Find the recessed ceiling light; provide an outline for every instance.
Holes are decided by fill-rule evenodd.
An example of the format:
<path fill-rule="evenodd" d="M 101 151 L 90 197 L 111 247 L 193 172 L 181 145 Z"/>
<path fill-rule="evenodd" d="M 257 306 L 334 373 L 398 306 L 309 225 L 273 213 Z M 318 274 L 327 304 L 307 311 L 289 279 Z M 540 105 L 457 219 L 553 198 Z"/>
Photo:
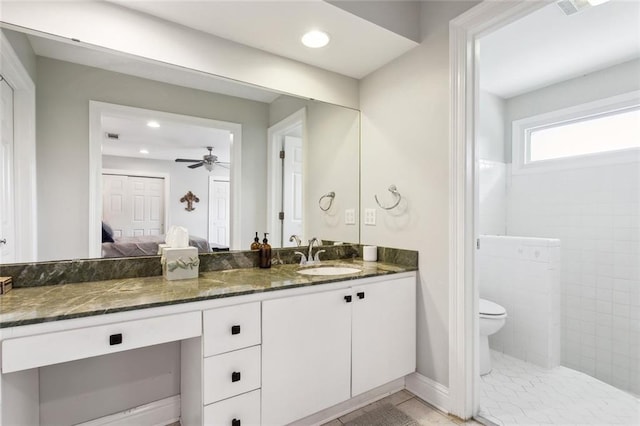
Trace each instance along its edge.
<path fill-rule="evenodd" d="M 160 124 L 156 121 L 149 121 L 147 124 L 148 127 L 157 128 L 161 127 L 160 126 Z"/>
<path fill-rule="evenodd" d="M 146 149 L 141 149 L 140 148 L 139 153 L 144 154 L 149 154 L 149 151 Z"/>
<path fill-rule="evenodd" d="M 329 35 L 322 31 L 317 30 L 313 30 L 306 33 L 302 36 L 301 41 L 305 46 L 312 48 L 320 48 L 325 46 L 329 43 L 330 39 Z"/>

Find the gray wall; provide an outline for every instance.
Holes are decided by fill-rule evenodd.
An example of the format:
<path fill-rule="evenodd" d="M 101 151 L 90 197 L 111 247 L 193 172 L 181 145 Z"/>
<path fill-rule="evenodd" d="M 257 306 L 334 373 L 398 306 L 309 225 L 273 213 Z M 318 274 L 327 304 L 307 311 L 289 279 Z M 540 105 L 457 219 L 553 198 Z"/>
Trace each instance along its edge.
<path fill-rule="evenodd" d="M 362 121 L 361 197 L 362 209 L 377 208 L 377 226 L 362 226 L 361 243 L 404 248 L 419 251 L 419 264 L 417 342 L 417 372 L 446 386 L 449 381 L 448 351 L 449 279 L 448 272 L 449 182 L 449 21 L 477 3 L 434 1 L 421 3 L 422 42 L 419 46 L 361 80 L 360 88 Z M 378 208 L 374 200 L 375 193 L 384 201 L 391 200 L 387 189 L 390 184 L 396 184 L 405 201 L 394 211 L 385 211 Z"/>
<path fill-rule="evenodd" d="M 320 102 L 289 97 L 280 97 L 270 104 L 270 125 L 275 124 L 306 106 L 307 128 L 307 142 L 304 151 L 305 166 L 304 175 L 304 238 L 316 237 L 321 239 L 355 243 L 359 242 L 359 224 L 345 225 L 345 209 L 355 209 L 356 215 L 359 210 L 360 156 L 360 111 Z M 337 194 L 330 209 L 325 212 L 320 210 L 318 202 L 320 197 L 332 191 Z"/>
<path fill-rule="evenodd" d="M 479 158 L 481 159 L 501 162 L 505 162 L 505 100 L 502 98 L 491 93 L 481 90 L 479 100 L 478 138 L 479 150 Z"/>
<path fill-rule="evenodd" d="M 89 177 L 88 159 L 89 149 L 89 100 L 99 101 L 238 123 L 242 124 L 242 148 L 241 234 L 250 242 L 252 229 L 264 229 L 266 197 L 264 187 L 266 172 L 266 134 L 268 119 L 268 104 L 180 87 L 46 58 L 39 57 L 36 102 L 37 130 L 38 204 L 39 230 L 39 260 L 84 258 L 88 255 Z"/>
<path fill-rule="evenodd" d="M 511 127 L 512 121 L 609 97 L 640 89 L 640 60 L 636 59 L 576 78 L 552 85 L 541 89 L 508 99 L 506 103 L 505 116 L 505 134 L 507 142 L 505 146 L 505 158 L 508 163 L 512 163 Z"/>
<path fill-rule="evenodd" d="M 161 399 L 180 394 L 180 341 L 165 344 L 43 367 L 39 369 L 40 393 L 40 424 L 51 426 L 76 424 L 118 412 Z"/>

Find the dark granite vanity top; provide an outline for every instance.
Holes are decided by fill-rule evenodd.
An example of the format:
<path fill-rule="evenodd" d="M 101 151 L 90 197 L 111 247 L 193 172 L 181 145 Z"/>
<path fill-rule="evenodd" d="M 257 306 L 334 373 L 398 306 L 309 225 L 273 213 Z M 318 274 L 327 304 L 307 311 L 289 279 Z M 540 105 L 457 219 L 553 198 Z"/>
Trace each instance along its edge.
<path fill-rule="evenodd" d="M 246 268 L 207 272 L 202 272 L 197 279 L 170 281 L 164 280 L 162 276 L 118 279 L 80 283 L 18 288 L 0 297 L 0 328 L 10 327 L 148 308 L 263 292 L 398 273 L 417 270 L 417 267 L 379 262 L 366 262 L 357 259 L 328 261 L 322 264 L 350 266 L 360 268 L 361 272 L 347 275 L 325 276 L 302 275 L 296 272 L 301 266 L 291 264 L 274 266 L 270 269 Z"/>

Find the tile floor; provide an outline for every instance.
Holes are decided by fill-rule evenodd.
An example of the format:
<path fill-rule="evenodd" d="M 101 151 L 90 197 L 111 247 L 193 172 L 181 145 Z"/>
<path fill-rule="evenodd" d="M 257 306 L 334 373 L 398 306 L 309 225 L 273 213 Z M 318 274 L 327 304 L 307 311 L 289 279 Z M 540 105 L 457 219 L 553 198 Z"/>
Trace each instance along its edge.
<path fill-rule="evenodd" d="M 482 377 L 480 388 L 480 416 L 497 425 L 527 424 L 564 425 L 640 425 L 640 399 L 588 375 L 565 367 L 546 369 L 492 350 L 492 359 L 493 369 L 491 373 Z"/>
<path fill-rule="evenodd" d="M 396 406 L 400 410 L 420 424 L 424 426 L 431 425 L 480 425 L 473 420 L 465 422 L 455 417 L 446 415 L 428 404 L 406 390 L 402 390 L 364 407 L 342 416 L 330 422 L 324 424 L 323 426 L 340 426 L 349 421 L 353 420 L 367 412 L 372 410 L 385 403 L 390 403 Z"/>

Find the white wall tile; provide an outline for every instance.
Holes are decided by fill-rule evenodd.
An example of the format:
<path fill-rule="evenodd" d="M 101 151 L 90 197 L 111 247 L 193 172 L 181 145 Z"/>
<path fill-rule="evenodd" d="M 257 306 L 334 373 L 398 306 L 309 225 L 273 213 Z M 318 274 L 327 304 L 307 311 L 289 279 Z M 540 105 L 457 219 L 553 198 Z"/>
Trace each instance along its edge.
<path fill-rule="evenodd" d="M 509 316 L 502 330 L 490 337 L 491 348 L 521 359 L 546 367 L 558 366 L 561 358 L 560 338 L 561 332 L 561 299 L 559 262 L 561 257 L 560 242 L 556 239 L 503 236 L 490 236 L 482 235 L 480 239 L 479 265 L 480 273 L 479 281 L 481 297 L 491 300 L 505 307 Z M 581 299 L 578 293 L 576 300 L 578 305 L 575 310 L 577 315 L 580 311 L 579 306 Z M 593 310 L 595 310 L 595 289 L 593 295 Z"/>
<path fill-rule="evenodd" d="M 640 323 L 640 163 L 630 163 L 620 165 L 585 168 L 508 176 L 507 209 L 507 234 L 561 239 L 561 318 L 562 364 L 597 374 L 600 379 L 632 391 L 640 389 L 640 373 L 631 373 L 640 363 L 640 350 L 631 350 L 628 342 L 640 342 L 633 324 Z M 623 366 L 611 367 L 613 353 L 628 356 L 631 361 L 629 370 Z M 584 351 L 591 347 L 595 336 L 596 357 L 584 357 Z"/>

